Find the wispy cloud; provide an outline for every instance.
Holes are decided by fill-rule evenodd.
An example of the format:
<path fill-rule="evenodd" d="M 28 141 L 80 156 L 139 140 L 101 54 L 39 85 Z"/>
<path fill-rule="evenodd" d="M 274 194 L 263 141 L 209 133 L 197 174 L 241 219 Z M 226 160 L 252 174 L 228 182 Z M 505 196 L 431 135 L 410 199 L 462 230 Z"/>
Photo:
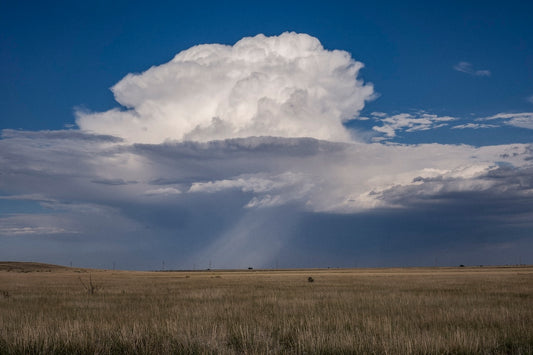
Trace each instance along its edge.
<path fill-rule="evenodd" d="M 92 180 L 91 182 L 99 184 L 110 185 L 125 185 L 129 184 L 136 183 L 135 181 L 126 181 L 122 179 L 98 179 L 96 180 Z"/>
<path fill-rule="evenodd" d="M 480 70 L 474 69 L 471 63 L 464 61 L 457 63 L 453 68 L 454 70 L 468 74 L 474 76 L 484 77 L 488 77 L 492 75 L 490 70 Z"/>
<path fill-rule="evenodd" d="M 160 188 L 152 189 L 145 191 L 146 196 L 147 195 L 165 195 L 163 196 L 177 195 L 181 194 L 181 190 L 171 187 L 167 187 L 165 188 Z"/>
<path fill-rule="evenodd" d="M 495 128 L 500 127 L 499 125 L 489 124 L 469 123 L 467 124 L 457 125 L 450 128 L 455 129 L 476 129 Z"/>
<path fill-rule="evenodd" d="M 456 124 L 450 127 L 452 129 L 484 129 L 501 127 L 505 125 L 528 129 L 533 129 L 533 112 L 505 113 L 499 113 L 492 116 L 466 119 L 457 117 L 445 116 L 440 116 L 422 111 L 417 113 L 403 113 L 389 116 L 385 113 L 379 112 L 374 112 L 370 114 L 370 118 L 381 123 L 381 125 L 372 127 L 373 130 L 383 134 L 383 136 L 373 137 L 373 141 L 380 141 L 393 139 L 401 132 L 411 132 L 424 131 L 449 126 L 452 121 L 466 121 L 466 123 Z M 492 123 L 481 123 L 479 122 L 490 122 Z"/>
<path fill-rule="evenodd" d="M 19 236 L 32 235 L 38 236 L 47 235 L 70 234 L 77 234 L 77 231 L 71 227 L 69 222 L 66 218 L 43 214 L 34 214 L 30 215 L 20 214 L 16 214 L 5 217 L 0 217 L 0 236 L 11 236 L 15 237 Z"/>
<path fill-rule="evenodd" d="M 440 116 L 423 112 L 411 114 L 412 113 L 404 113 L 391 116 L 387 116 L 386 114 L 380 112 L 378 113 L 371 113 L 374 119 L 382 123 L 382 126 L 373 126 L 373 130 L 384 134 L 388 138 L 392 138 L 396 136 L 399 131 L 411 132 L 428 130 L 443 127 L 448 125 L 448 122 L 456 120 L 456 118 L 448 116 Z"/>
<path fill-rule="evenodd" d="M 533 103 L 533 95 L 532 95 L 528 97 L 527 96 L 526 100 L 531 103 Z"/>
<path fill-rule="evenodd" d="M 533 112 L 523 112 L 521 113 L 500 113 L 496 115 L 491 116 L 477 119 L 477 121 L 487 121 L 500 120 L 504 124 L 517 127 L 529 129 L 533 129 Z"/>

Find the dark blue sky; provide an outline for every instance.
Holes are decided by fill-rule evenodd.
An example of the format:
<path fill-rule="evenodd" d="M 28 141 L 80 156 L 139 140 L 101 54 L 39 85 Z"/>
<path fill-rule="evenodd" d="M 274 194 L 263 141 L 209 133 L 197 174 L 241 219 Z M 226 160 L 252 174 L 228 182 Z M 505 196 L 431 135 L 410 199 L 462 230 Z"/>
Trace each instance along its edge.
<path fill-rule="evenodd" d="M 1 126 L 5 128 L 40 129 L 57 129 L 74 122 L 73 107 L 80 106 L 99 111 L 116 106 L 109 88 L 128 73 L 142 71 L 170 60 L 175 54 L 196 44 L 209 43 L 233 44 L 241 38 L 258 34 L 275 35 L 288 31 L 307 33 L 320 39 L 325 48 L 346 50 L 366 65 L 360 76 L 374 84 L 380 97 L 367 105 L 364 112 L 381 111 L 390 114 L 420 110 L 463 118 L 488 116 L 503 112 L 523 112 L 532 110 L 533 104 L 526 99 L 533 95 L 533 57 L 531 16 L 533 5 L 526 1 L 489 2 L 473 1 L 421 2 L 417 1 L 339 2 L 306 1 L 302 2 L 271 1 L 258 3 L 246 1 L 214 2 L 167 2 L 105 1 L 85 2 L 57 1 L 48 2 L 31 1 L 27 2 L 3 2 L 0 9 L 0 110 Z M 477 70 L 490 70 L 491 77 L 476 77 L 451 69 L 461 61 L 469 62 Z"/>
<path fill-rule="evenodd" d="M 210 259 L 215 267 L 274 267 L 430 265 L 533 263 L 533 202 L 530 191 L 533 187 L 533 3 L 525 1 L 376 1 L 228 2 L 125 1 L 9 1 L 0 5 L 0 259 L 31 260 L 109 268 L 115 260 L 123 268 L 144 269 L 159 267 L 162 259 L 175 268 L 207 267 Z M 213 57 L 207 60 L 191 46 L 220 43 L 228 47 L 207 46 Z M 354 60 L 365 66 L 354 75 Z M 258 55 L 262 50 L 274 52 L 273 56 Z M 181 52 L 190 59 L 172 59 Z M 332 50 L 347 51 L 351 59 Z M 315 38 L 324 48 L 316 48 Z"/>

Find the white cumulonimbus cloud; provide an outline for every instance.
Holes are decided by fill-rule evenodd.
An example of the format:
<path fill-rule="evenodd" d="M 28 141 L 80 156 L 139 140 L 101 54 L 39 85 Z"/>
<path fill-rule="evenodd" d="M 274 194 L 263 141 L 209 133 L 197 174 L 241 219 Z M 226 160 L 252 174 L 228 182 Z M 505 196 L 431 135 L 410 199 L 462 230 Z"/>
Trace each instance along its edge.
<path fill-rule="evenodd" d="M 472 230 L 462 225 L 497 225 L 497 217 L 529 234 L 532 219 L 533 147 L 527 143 L 479 147 L 436 144 L 409 145 L 354 142 L 343 122 L 354 118 L 378 122 L 371 129 L 381 135 L 373 140 L 392 140 L 399 135 L 453 125 L 455 129 L 496 127 L 503 124 L 531 129 L 532 113 L 500 114 L 457 125 L 458 118 L 418 112 L 391 115 L 373 111 L 368 118 L 358 116 L 366 101 L 373 97 L 373 86 L 356 79 L 362 66 L 346 52 L 325 50 L 317 39 L 304 34 L 287 33 L 273 37 L 257 36 L 243 39 L 232 46 L 212 44 L 196 46 L 178 54 L 173 60 L 139 74 L 129 74 L 111 89 L 122 108 L 98 113 L 76 112 L 79 129 L 33 132 L 3 129 L 0 141 L 0 200 L 33 207 L 34 211 L 0 216 L 0 238 L 13 247 L 0 248 L 0 259 L 43 254 L 32 238 L 47 236 L 37 241 L 46 248 L 52 239 L 62 249 L 67 238 L 84 241 L 82 245 L 71 243 L 77 254 L 115 257 L 118 253 L 143 255 L 147 260 L 165 254 L 179 259 L 189 268 L 200 260 L 216 260 L 217 267 L 265 266 L 283 252 L 292 238 L 310 221 L 319 226 L 322 217 L 341 216 L 327 232 L 310 231 L 335 246 L 335 235 L 348 229 L 353 238 L 372 239 L 374 235 L 344 225 L 345 217 L 380 215 L 385 220 L 378 225 L 386 230 L 397 213 L 411 214 L 422 227 L 425 241 L 428 234 L 423 223 L 426 215 L 440 216 L 443 211 L 463 235 L 445 234 L 453 239 L 468 238 Z M 341 237 L 336 251 L 347 248 Z M 28 248 L 16 241 L 14 237 L 28 242 Z M 323 244 L 312 247 L 322 252 Z M 9 251 L 20 247 L 20 254 Z M 458 66 L 465 71 L 469 65 Z"/>
<path fill-rule="evenodd" d="M 350 135 L 343 125 L 344 121 L 355 118 L 368 100 L 373 98 L 373 86 L 356 79 L 363 64 L 354 60 L 348 52 L 324 49 L 319 40 L 306 34 L 286 33 L 277 36 L 267 37 L 263 35 L 244 38 L 232 46 L 216 44 L 198 45 L 179 53 L 169 62 L 152 68 L 140 74 L 129 74 L 112 88 L 115 98 L 125 108 L 93 113 L 78 111 L 76 123 L 83 131 L 120 137 L 130 142 L 159 143 L 169 140 L 184 140 L 207 141 L 219 139 L 255 136 L 308 137 L 338 141 L 350 140 Z"/>

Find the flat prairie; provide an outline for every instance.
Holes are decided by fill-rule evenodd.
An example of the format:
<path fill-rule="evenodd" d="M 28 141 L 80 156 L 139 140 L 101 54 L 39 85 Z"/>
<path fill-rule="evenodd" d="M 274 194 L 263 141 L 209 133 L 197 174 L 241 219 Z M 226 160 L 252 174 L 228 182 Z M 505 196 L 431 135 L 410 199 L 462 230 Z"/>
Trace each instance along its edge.
<path fill-rule="evenodd" d="M 177 353 L 220 354 L 264 353 L 349 354 L 460 354 L 473 353 L 496 354 L 533 354 L 533 266 L 432 268 L 263 270 L 225 270 L 158 272 L 142 272 L 78 269 L 43 264 L 0 262 L 0 353 L 13 354 L 55 353 L 60 354 L 158 354 Z"/>

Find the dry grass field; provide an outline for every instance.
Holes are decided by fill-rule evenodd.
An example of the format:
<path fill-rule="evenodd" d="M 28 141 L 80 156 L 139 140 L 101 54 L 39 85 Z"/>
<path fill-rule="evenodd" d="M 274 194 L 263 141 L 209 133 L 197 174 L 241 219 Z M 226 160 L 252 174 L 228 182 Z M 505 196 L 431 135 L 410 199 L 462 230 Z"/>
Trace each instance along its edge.
<path fill-rule="evenodd" d="M 533 267 L 509 267 L 304 270 L 269 271 L 137 272 L 74 269 L 34 264 L 0 263 L 0 353 L 17 354 L 56 353 L 60 354 L 169 353 L 292 353 L 431 354 L 533 354 Z"/>

